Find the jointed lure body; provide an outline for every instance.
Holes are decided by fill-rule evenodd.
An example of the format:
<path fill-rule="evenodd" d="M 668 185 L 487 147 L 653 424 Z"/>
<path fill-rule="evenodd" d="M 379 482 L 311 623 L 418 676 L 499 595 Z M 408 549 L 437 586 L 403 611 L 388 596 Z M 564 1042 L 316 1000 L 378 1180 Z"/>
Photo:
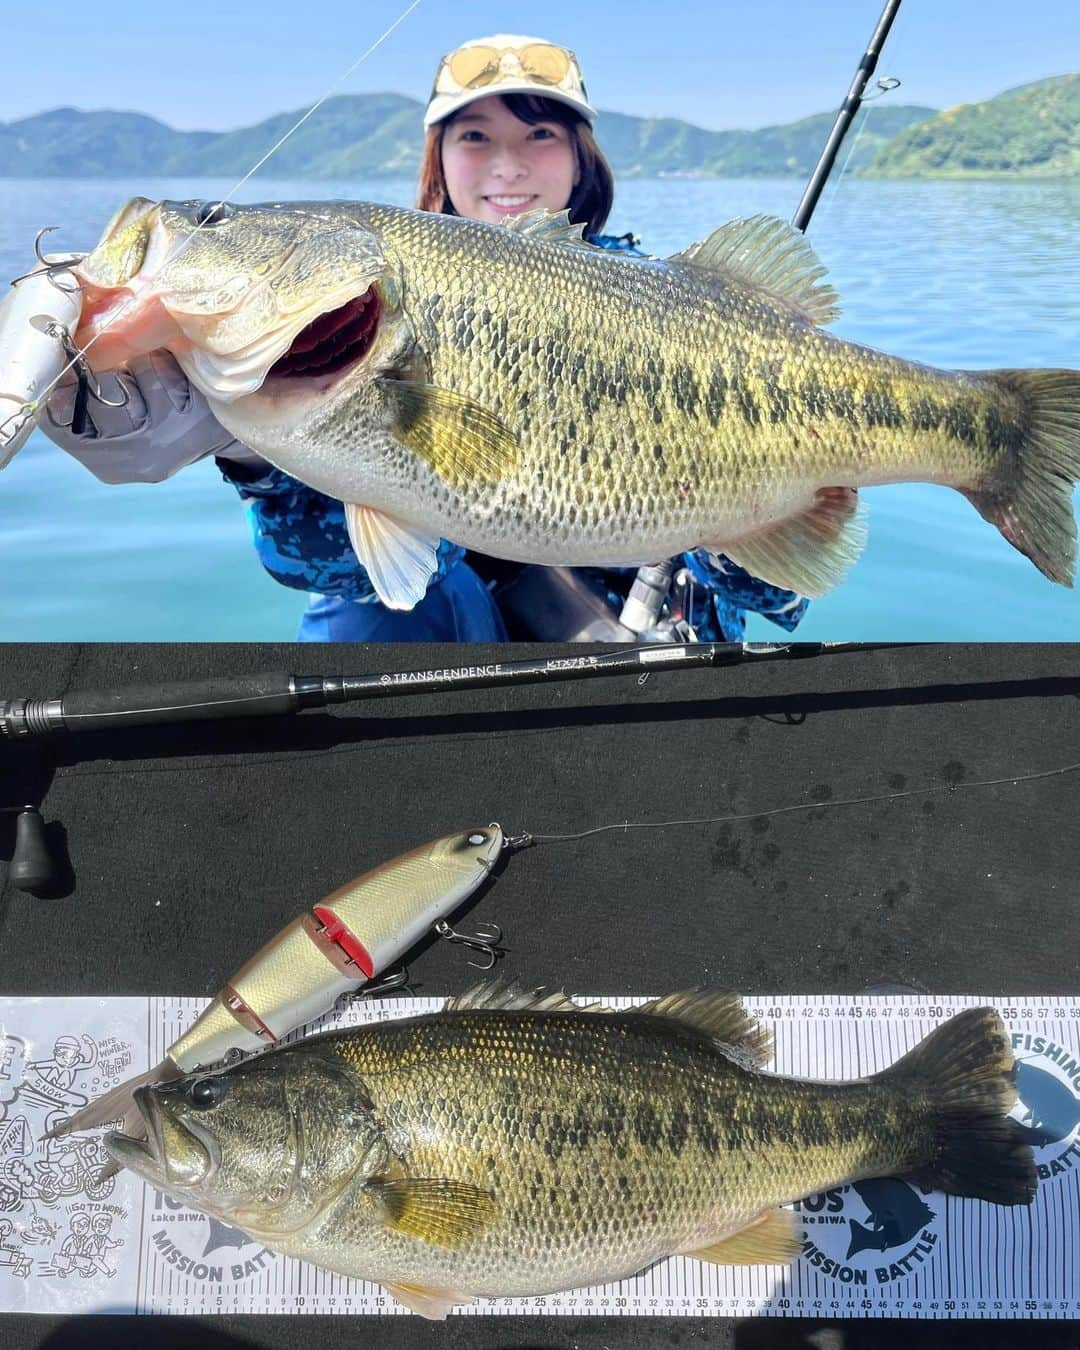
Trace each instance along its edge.
<path fill-rule="evenodd" d="M 50 1133 L 60 1135 L 91 1128 L 121 1116 L 138 1118 L 132 1104 L 132 1091 L 148 1082 L 167 1081 L 234 1056 L 267 1048 L 295 1029 L 330 1011 L 340 996 L 360 991 L 367 982 L 375 981 L 482 884 L 506 843 L 499 824 L 493 824 L 441 837 L 382 864 L 335 891 L 281 930 L 235 973 L 187 1031 L 170 1046 L 161 1064 L 103 1094 Z"/>

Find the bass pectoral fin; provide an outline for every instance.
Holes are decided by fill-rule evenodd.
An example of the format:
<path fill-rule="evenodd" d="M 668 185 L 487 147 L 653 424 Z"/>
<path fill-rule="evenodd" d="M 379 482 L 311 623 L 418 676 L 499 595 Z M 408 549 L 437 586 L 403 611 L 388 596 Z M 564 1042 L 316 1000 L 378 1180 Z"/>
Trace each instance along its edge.
<path fill-rule="evenodd" d="M 365 569 L 380 600 L 390 609 L 410 610 L 424 597 L 429 580 L 436 572 L 439 540 L 424 535 L 383 512 L 360 504 L 343 503 L 349 537 L 358 560 Z"/>
<path fill-rule="evenodd" d="M 444 1320 L 455 1305 L 475 1303 L 474 1296 L 439 1287 L 423 1286 L 406 1282 L 391 1282 L 384 1286 L 398 1301 L 415 1313 L 430 1320 Z"/>
<path fill-rule="evenodd" d="M 435 474 L 453 488 L 465 488 L 478 482 L 494 484 L 512 475 L 521 463 L 522 451 L 516 435 L 497 415 L 466 395 L 421 382 L 383 378 L 375 381 L 382 399 L 389 429 L 394 438 L 426 462 Z"/>
<path fill-rule="evenodd" d="M 467 1183 L 441 1178 L 392 1177 L 370 1181 L 364 1189 L 381 1208 L 385 1224 L 395 1231 L 435 1245 L 455 1250 L 486 1229 L 495 1218 L 495 1203 L 492 1193 Z"/>
<path fill-rule="evenodd" d="M 705 543 L 704 547 L 722 552 L 747 571 L 765 581 L 811 598 L 818 598 L 838 584 L 864 547 L 866 536 L 865 516 L 855 488 L 835 486 L 818 489 L 813 504 L 803 512 L 779 522 L 754 535 L 734 542 Z"/>
<path fill-rule="evenodd" d="M 715 1264 L 732 1265 L 763 1264 L 790 1264 L 798 1255 L 802 1248 L 794 1212 L 784 1209 L 764 1211 L 742 1229 L 719 1242 L 702 1249 L 682 1253 L 687 1256 Z"/>

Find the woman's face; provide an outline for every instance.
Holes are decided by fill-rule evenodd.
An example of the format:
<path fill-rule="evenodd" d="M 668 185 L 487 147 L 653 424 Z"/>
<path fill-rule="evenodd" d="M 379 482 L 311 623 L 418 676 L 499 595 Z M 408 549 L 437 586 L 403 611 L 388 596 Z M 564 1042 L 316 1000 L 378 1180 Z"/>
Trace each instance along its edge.
<path fill-rule="evenodd" d="M 556 122 L 541 122 L 532 126 L 515 118 L 499 96 L 489 96 L 470 104 L 447 125 L 442 142 L 442 167 L 448 194 L 455 211 L 461 216 L 497 224 L 521 212 L 539 208 L 557 212 L 567 207 L 578 178 L 575 154 L 568 129 Z"/>

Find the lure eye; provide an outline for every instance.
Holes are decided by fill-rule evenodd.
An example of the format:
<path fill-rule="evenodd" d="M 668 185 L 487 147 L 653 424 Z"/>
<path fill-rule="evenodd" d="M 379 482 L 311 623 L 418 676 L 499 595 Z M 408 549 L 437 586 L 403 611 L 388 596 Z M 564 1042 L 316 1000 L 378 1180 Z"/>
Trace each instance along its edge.
<path fill-rule="evenodd" d="M 223 1080 L 219 1078 L 210 1077 L 197 1080 L 189 1090 L 189 1098 L 192 1106 L 198 1109 L 207 1109 L 217 1104 L 223 1099 L 226 1089 Z"/>
<path fill-rule="evenodd" d="M 223 201 L 209 202 L 201 204 L 195 215 L 196 225 L 200 227 L 217 224 L 233 215 L 235 210 L 230 203 Z"/>

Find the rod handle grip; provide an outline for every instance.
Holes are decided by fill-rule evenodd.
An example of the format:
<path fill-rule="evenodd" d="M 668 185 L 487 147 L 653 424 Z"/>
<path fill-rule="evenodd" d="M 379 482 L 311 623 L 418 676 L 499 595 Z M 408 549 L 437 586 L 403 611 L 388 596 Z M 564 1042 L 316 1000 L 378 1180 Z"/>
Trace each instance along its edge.
<path fill-rule="evenodd" d="M 75 691 L 62 700 L 63 725 L 68 731 L 101 730 L 138 725 L 161 724 L 278 714 L 293 711 L 297 705 L 290 675 L 284 672 L 240 677 L 176 682 L 93 691 Z"/>

